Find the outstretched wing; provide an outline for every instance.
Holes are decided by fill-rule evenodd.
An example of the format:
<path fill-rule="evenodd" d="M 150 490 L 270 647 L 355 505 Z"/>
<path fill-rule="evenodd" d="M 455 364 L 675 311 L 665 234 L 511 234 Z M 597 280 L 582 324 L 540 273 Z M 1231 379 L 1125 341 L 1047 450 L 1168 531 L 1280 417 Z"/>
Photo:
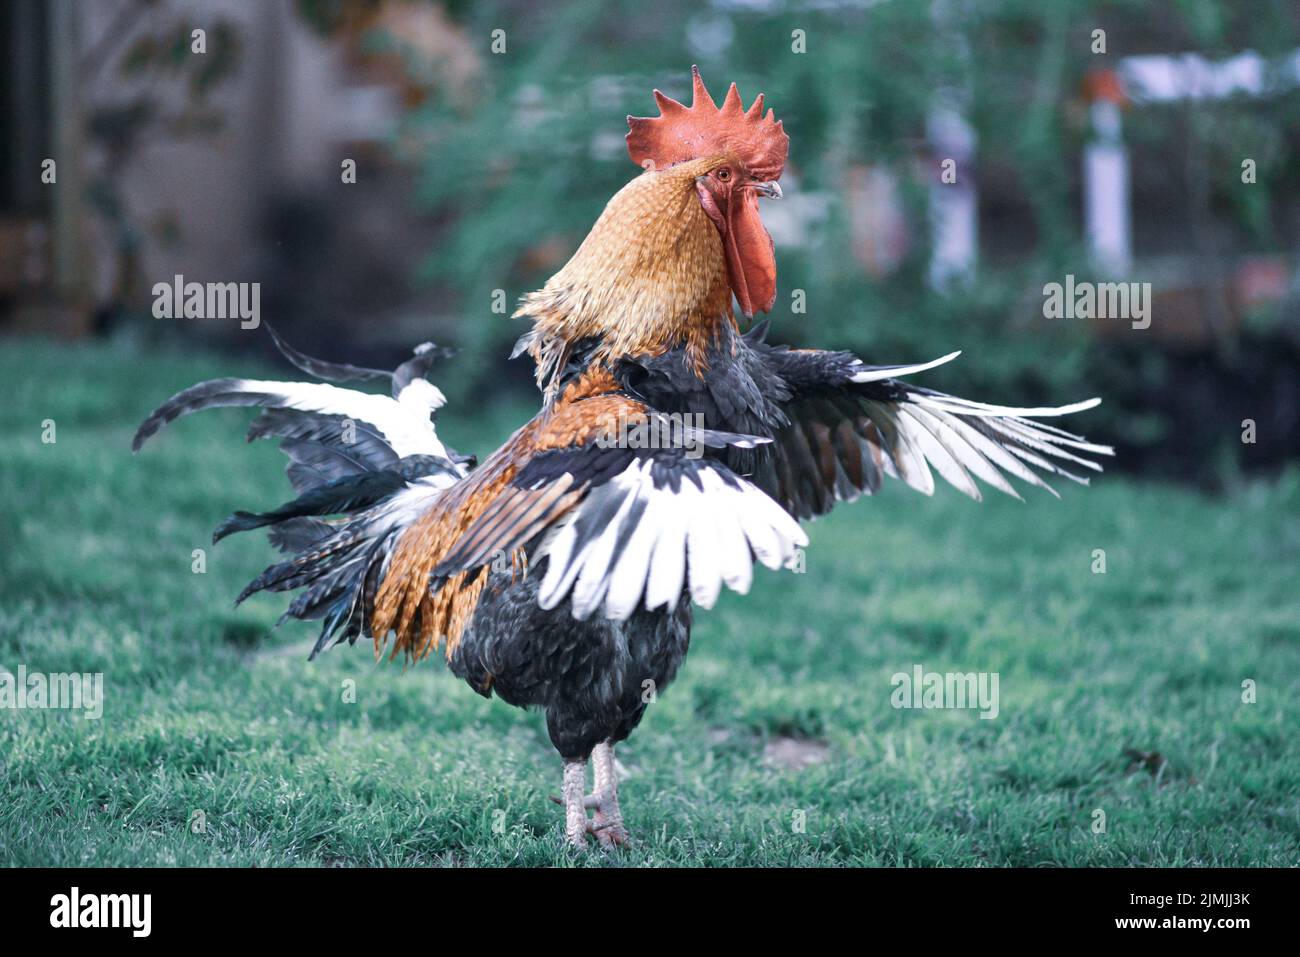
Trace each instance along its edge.
<path fill-rule="evenodd" d="M 749 591 L 755 559 L 773 570 L 789 562 L 807 540 L 800 527 L 765 494 L 715 459 L 693 457 L 683 448 L 638 450 L 589 444 L 548 451 L 531 460 L 452 547 L 433 573 L 438 576 L 450 575 L 537 542 L 529 552 L 529 565 L 548 560 L 538 599 L 541 608 L 552 609 L 570 597 L 573 616 L 581 620 L 595 614 L 623 621 L 638 609 L 675 608 L 684 592 L 701 607 L 712 607 L 724 585 L 740 594 Z"/>
<path fill-rule="evenodd" d="M 524 427 L 464 481 L 441 496 L 400 535 L 385 566 L 368 632 L 378 639 L 395 634 L 394 648 L 418 657 L 445 640 L 450 652 L 467 622 L 492 566 L 543 575 L 538 603 L 549 610 L 570 599 L 573 616 L 626 619 L 638 608 L 675 607 L 686 593 L 698 604 L 711 607 L 724 585 L 740 592 L 749 588 L 754 560 L 774 568 L 789 562 L 806 539 L 798 524 L 765 494 L 719 461 L 703 455 L 704 446 L 722 443 L 745 447 L 763 439 L 703 432 L 672 448 L 636 449 L 618 443 L 618 423 L 635 423 L 654 415 L 644 404 L 618 394 L 559 403 Z"/>
<path fill-rule="evenodd" d="M 354 640 L 369 626 L 382 573 L 398 536 L 449 490 L 465 479 L 471 460 L 446 448 L 437 436 L 432 415 L 445 402 L 441 392 L 422 377 L 438 350 L 426 342 L 393 373 L 323 362 L 293 350 L 275 336 L 276 343 L 293 364 L 313 375 L 338 381 L 388 377 L 392 380 L 393 398 L 323 384 L 226 378 L 204 382 L 178 393 L 153 412 L 140 427 L 132 444 L 135 451 L 169 422 L 188 413 L 212 407 L 245 406 L 262 408 L 247 437 L 277 437 L 290 460 L 287 472 L 299 497 L 265 513 L 237 512 L 218 525 L 213 542 L 233 532 L 269 526 L 272 544 L 290 556 L 266 569 L 238 596 L 240 601 L 257 591 L 299 591 L 283 617 L 325 620 L 313 656 L 332 640 Z"/>
<path fill-rule="evenodd" d="M 299 495 L 363 473 L 392 469 L 410 456 L 431 456 L 459 467 L 467 459 L 447 449 L 436 434 L 432 414 L 446 402 L 441 392 L 422 377 L 437 350 L 426 343 L 395 374 L 326 363 L 291 349 L 276 336 L 274 341 L 294 364 L 315 375 L 341 380 L 385 376 L 393 379 L 394 398 L 326 384 L 229 378 L 201 382 L 169 398 L 142 423 L 133 440 L 133 451 L 138 451 L 149 438 L 180 416 L 207 408 L 239 406 L 259 407 L 263 410 L 250 427 L 248 439 L 277 437 L 290 462 L 286 472 Z"/>
<path fill-rule="evenodd" d="M 899 377 L 921 372 L 954 359 L 958 353 L 915 366 L 869 366 L 848 352 L 788 349 L 747 338 L 746 343 L 761 361 L 784 382 L 789 395 L 779 406 L 789 422 L 779 431 L 769 454 L 762 456 L 751 480 L 800 520 L 824 514 L 838 502 L 877 492 L 886 474 L 929 496 L 935 488 L 931 467 L 946 481 L 977 501 L 982 497 L 975 478 L 1009 495 L 1020 498 L 1007 475 L 1058 494 L 1039 474 L 1057 475 L 1086 485 L 1088 481 L 1077 470 L 1101 471 L 1101 466 L 1085 455 L 1113 455 L 1113 449 L 1036 420 L 1082 411 L 1098 405 L 1099 399 L 1049 408 L 1016 408 L 973 402 L 905 383 Z"/>

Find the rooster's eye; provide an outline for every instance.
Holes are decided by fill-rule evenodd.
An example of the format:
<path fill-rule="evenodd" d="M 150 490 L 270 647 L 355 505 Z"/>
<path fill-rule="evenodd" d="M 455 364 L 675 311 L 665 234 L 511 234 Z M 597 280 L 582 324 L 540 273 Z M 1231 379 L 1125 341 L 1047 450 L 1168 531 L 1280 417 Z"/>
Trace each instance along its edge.
<path fill-rule="evenodd" d="M 724 182 L 730 179 L 730 170 L 724 167 L 717 170 L 717 178 Z"/>

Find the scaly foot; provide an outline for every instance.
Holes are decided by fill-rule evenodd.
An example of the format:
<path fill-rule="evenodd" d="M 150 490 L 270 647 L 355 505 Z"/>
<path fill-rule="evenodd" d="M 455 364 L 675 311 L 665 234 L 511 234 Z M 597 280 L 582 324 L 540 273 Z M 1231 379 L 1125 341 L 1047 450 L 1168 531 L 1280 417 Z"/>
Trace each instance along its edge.
<path fill-rule="evenodd" d="M 617 778 L 613 744 L 603 741 L 594 748 L 592 756 L 594 775 L 593 794 L 588 797 L 589 804 L 594 810 L 594 824 L 592 830 L 603 847 L 622 847 L 628 844 L 630 837 L 623 821 L 617 795 Z"/>
<path fill-rule="evenodd" d="M 564 764 L 563 777 L 562 797 L 565 808 L 565 837 L 568 844 L 576 848 L 587 848 L 586 835 L 589 828 L 584 802 L 586 762 L 581 760 L 566 760 Z"/>

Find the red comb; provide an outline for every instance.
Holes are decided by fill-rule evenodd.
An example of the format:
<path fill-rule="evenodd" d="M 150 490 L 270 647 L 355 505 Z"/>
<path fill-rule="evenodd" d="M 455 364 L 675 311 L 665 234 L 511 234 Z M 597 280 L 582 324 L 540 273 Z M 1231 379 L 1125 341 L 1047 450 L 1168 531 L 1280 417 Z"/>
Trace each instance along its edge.
<path fill-rule="evenodd" d="M 689 108 L 654 89 L 654 96 L 661 115 L 653 118 L 627 117 L 630 130 L 626 137 L 630 158 L 642 167 L 660 169 L 682 162 L 721 152 L 731 152 L 742 162 L 752 177 L 763 181 L 779 179 L 788 151 L 789 139 L 770 109 L 763 115 L 763 95 L 759 94 L 749 110 L 744 109 L 736 84 L 732 83 L 721 108 L 716 105 L 704 85 L 697 66 L 692 66 L 693 98 Z"/>

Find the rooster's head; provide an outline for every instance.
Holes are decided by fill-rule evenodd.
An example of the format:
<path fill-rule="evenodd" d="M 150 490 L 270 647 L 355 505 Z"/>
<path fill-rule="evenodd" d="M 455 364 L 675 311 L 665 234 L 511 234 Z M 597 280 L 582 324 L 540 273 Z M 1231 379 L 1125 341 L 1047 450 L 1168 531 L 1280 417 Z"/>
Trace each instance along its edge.
<path fill-rule="evenodd" d="M 577 252 L 543 289 L 526 296 L 517 314 L 534 317 L 534 329 L 522 342 L 538 362 L 538 381 L 553 385 L 571 345 L 580 340 L 598 340 L 603 358 L 663 351 L 684 342 L 699 368 L 707 361 L 704 354 L 723 323 L 733 323 L 732 293 L 746 316 L 771 309 L 776 297 L 776 270 L 773 243 L 759 216 L 758 197 L 780 198 L 779 180 L 788 150 L 788 137 L 770 109 L 764 114 L 761 93 L 747 110 L 733 82 L 720 108 L 693 67 L 693 98 L 688 107 L 654 90 L 661 115 L 649 118 L 628 117 L 627 144 L 630 158 L 646 171 L 615 194 Z"/>
<path fill-rule="evenodd" d="M 770 310 L 776 297 L 774 247 L 758 213 L 758 196 L 781 198 L 780 179 L 790 141 L 771 110 L 763 113 L 764 97 L 761 93 L 746 110 L 734 82 L 719 109 L 702 81 L 698 67 L 693 67 L 693 102 L 689 108 L 656 90 L 654 96 L 661 115 L 653 118 L 628 117 L 627 147 L 632 160 L 648 170 L 665 169 L 688 163 L 699 170 L 693 181 L 700 205 L 719 233 L 725 253 L 729 283 L 746 317 Z"/>

